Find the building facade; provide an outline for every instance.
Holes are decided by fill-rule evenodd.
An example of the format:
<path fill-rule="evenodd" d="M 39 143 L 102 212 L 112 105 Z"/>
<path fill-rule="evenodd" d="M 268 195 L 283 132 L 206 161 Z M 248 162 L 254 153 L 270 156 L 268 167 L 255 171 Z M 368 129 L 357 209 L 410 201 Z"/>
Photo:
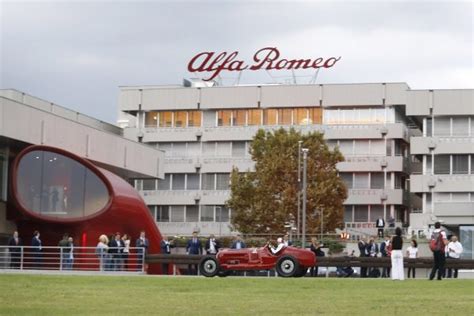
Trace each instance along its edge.
<path fill-rule="evenodd" d="M 409 193 L 409 177 L 411 170 L 421 170 L 422 164 L 418 156 L 410 156 L 410 136 L 422 136 L 420 123 L 406 115 L 408 95 L 411 91 L 406 83 L 298 85 L 261 85 L 220 87 L 197 81 L 188 81 L 182 86 L 145 86 L 120 88 L 119 108 L 129 120 L 124 135 L 165 151 L 164 180 L 137 179 L 136 186 L 148 205 L 162 232 L 169 234 L 188 234 L 197 228 L 204 234 L 226 235 L 232 233 L 229 226 L 232 212 L 224 206 L 229 196 L 229 176 L 234 165 L 242 171 L 252 170 L 253 164 L 248 152 L 251 139 L 258 129 L 272 130 L 280 128 L 294 128 L 303 132 L 321 131 L 330 147 L 338 147 L 345 157 L 345 161 L 338 164 L 340 175 L 348 187 L 348 197 L 345 202 L 344 219 L 346 228 L 356 234 L 373 233 L 376 219 L 381 217 L 400 225 L 408 225 L 411 208 L 422 209 L 422 195 Z"/>

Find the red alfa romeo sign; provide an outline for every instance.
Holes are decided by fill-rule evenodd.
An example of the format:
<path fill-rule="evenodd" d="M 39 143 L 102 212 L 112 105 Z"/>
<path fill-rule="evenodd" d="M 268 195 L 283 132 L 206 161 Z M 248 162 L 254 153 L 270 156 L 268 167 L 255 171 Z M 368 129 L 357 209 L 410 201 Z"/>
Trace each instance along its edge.
<path fill-rule="evenodd" d="M 238 71 L 249 70 L 253 71 L 260 70 L 281 70 L 331 68 L 342 58 L 340 57 L 332 57 L 325 59 L 322 56 L 315 59 L 290 59 L 280 58 L 280 51 L 275 47 L 266 47 L 257 51 L 253 57 L 253 64 L 248 64 L 238 58 L 239 52 L 235 51 L 231 53 L 225 52 L 218 53 L 214 52 L 201 52 L 193 57 L 188 64 L 188 70 L 193 73 L 209 72 L 210 76 L 203 80 L 208 81 L 212 80 L 218 76 L 221 71 Z"/>

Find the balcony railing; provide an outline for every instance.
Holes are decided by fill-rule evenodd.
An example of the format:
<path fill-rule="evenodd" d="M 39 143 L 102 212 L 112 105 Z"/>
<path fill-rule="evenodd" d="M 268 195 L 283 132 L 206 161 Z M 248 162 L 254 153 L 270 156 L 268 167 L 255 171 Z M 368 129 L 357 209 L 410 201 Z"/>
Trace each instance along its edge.
<path fill-rule="evenodd" d="M 58 247 L 44 246 L 40 247 L 20 246 L 0 246 L 0 269 L 33 270 L 79 271 L 115 272 L 128 273 L 144 273 L 144 264 L 145 254 L 142 248 L 129 247 L 129 252 L 124 252 L 124 248 L 116 248 L 110 247 L 106 248 L 86 247 Z"/>

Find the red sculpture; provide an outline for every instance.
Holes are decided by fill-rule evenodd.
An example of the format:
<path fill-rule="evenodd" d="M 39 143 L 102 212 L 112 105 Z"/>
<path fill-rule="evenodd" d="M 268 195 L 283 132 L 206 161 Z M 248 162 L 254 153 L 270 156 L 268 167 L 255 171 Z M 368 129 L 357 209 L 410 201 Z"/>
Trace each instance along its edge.
<path fill-rule="evenodd" d="M 56 246 L 64 233 L 73 236 L 77 245 L 84 247 L 96 247 L 100 234 L 111 235 L 117 232 L 126 233 L 132 237 L 131 246 L 135 247 L 135 241 L 143 229 L 149 241 L 148 253 L 160 253 L 161 235 L 153 218 L 146 205 L 136 190 L 123 179 L 111 172 L 97 166 L 88 160 L 58 148 L 37 145 L 27 147 L 16 158 L 13 164 L 10 191 L 12 203 L 9 205 L 8 218 L 15 221 L 25 246 L 29 245 L 30 237 L 35 230 L 40 231 L 43 246 Z M 161 273 L 161 267 L 157 264 L 149 266 L 148 273 Z"/>

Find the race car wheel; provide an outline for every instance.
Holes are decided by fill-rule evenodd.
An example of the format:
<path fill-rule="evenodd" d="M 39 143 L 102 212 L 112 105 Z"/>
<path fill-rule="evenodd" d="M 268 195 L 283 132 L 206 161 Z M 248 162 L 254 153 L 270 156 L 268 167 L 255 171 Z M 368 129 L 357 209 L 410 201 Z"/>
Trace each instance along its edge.
<path fill-rule="evenodd" d="M 199 269 L 200 273 L 201 274 L 207 277 L 212 277 L 216 276 L 219 272 L 219 264 L 215 257 L 214 257 L 208 256 L 210 257 L 204 257 L 201 261 L 199 265 Z"/>
<path fill-rule="evenodd" d="M 276 270 L 279 275 L 283 277 L 290 277 L 295 276 L 298 271 L 299 271 L 299 264 L 297 260 L 293 257 L 289 256 L 284 256 L 279 259 L 276 265 Z"/>

